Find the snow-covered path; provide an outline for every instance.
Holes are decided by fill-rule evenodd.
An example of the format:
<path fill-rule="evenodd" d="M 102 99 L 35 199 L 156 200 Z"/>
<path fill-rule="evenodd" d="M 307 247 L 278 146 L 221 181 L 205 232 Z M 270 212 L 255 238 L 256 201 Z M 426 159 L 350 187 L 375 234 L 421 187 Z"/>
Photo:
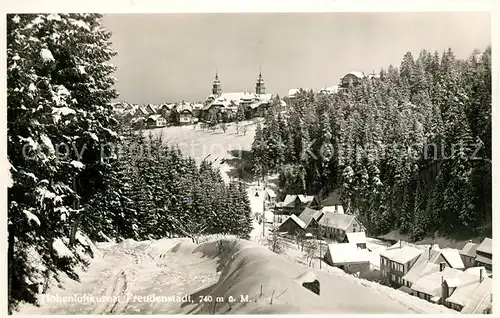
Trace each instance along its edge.
<path fill-rule="evenodd" d="M 215 283 L 218 279 L 217 268 L 217 260 L 179 251 L 173 252 L 169 250 L 181 241 L 190 246 L 189 240 L 160 240 L 153 243 L 126 241 L 120 244 L 100 247 L 100 256 L 94 259 L 87 272 L 80 275 L 82 279 L 80 283 L 69 279 L 63 279 L 64 290 L 56 287 L 41 299 L 41 307 L 26 306 L 18 313 L 23 314 L 181 314 L 189 312 L 196 304 L 194 298 L 192 304 L 185 304 L 183 297 L 191 294 Z"/>

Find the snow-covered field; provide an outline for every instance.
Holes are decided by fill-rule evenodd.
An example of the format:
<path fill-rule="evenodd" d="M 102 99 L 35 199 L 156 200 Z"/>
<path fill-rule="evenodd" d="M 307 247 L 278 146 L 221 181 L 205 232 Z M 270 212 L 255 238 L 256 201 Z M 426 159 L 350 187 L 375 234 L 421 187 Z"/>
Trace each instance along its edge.
<path fill-rule="evenodd" d="M 230 240 L 216 240 L 196 245 L 185 239 L 161 239 L 163 240 L 137 242 L 132 240 L 116 243 L 98 244 L 99 252 L 86 272 L 80 274 L 80 283 L 66 277 L 61 280 L 61 287 L 53 286 L 41 301 L 41 307 L 22 305 L 19 314 L 186 314 L 190 313 L 213 314 L 233 313 L 237 314 L 256 313 L 401 313 L 456 313 L 445 308 L 381 285 L 352 277 L 335 268 L 323 266 L 322 270 L 305 267 L 254 242 Z M 320 296 L 302 287 L 302 282 L 316 278 L 320 283 Z"/>
<path fill-rule="evenodd" d="M 246 135 L 242 134 L 236 134 L 236 123 L 229 123 L 225 134 L 219 127 L 216 131 L 202 130 L 199 125 L 195 129 L 193 125 L 174 127 L 168 127 L 149 130 L 144 133 L 148 135 L 150 131 L 155 136 L 161 135 L 164 141 L 172 146 L 177 145 L 184 155 L 191 156 L 198 164 L 205 160 L 214 162 L 215 166 L 220 168 L 222 176 L 225 181 L 229 180 L 228 172 L 233 168 L 226 162 L 221 163 L 221 159 L 235 159 L 234 154 L 239 155 L 239 151 L 250 151 L 254 138 L 256 125 L 251 121 L 240 122 L 240 125 L 245 125 L 247 129 Z"/>

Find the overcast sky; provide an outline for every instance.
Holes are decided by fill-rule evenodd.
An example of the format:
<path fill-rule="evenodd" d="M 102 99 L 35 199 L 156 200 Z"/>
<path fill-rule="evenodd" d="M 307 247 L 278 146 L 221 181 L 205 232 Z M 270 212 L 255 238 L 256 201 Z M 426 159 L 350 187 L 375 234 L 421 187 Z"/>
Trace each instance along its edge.
<path fill-rule="evenodd" d="M 345 73 L 351 71 L 362 71 L 366 73 L 393 65 L 399 65 L 405 52 L 411 51 L 415 58 L 422 49 L 443 51 L 450 46 L 458 58 L 465 58 L 476 48 L 483 50 L 491 42 L 489 13 L 456 13 L 278 13 L 218 14 L 123 14 L 105 15 L 103 23 L 112 33 L 113 46 L 119 55 L 111 61 L 119 68 L 115 75 L 121 100 L 132 103 L 159 103 L 179 101 L 203 101 L 211 92 L 211 86 L 217 68 L 223 92 L 254 91 L 260 67 L 266 84 L 267 92 L 286 95 L 289 88 L 299 87 L 316 89 L 336 84 Z"/>

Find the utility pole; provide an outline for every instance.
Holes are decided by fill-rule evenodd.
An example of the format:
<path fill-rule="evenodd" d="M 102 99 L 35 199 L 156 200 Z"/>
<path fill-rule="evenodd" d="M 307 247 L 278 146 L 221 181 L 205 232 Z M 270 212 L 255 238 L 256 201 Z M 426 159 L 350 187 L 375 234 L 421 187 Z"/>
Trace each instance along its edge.
<path fill-rule="evenodd" d="M 263 206 L 262 223 L 262 234 L 264 238 L 265 236 L 265 224 L 266 220 L 265 213 L 265 201 L 263 198 Z"/>

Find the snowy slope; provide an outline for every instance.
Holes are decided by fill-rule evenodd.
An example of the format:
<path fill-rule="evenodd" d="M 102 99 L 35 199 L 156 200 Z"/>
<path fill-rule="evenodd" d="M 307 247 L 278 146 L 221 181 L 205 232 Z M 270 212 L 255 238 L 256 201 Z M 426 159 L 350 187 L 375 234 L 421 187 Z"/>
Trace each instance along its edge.
<path fill-rule="evenodd" d="M 250 151 L 254 138 L 256 126 L 251 121 L 241 122 L 241 125 L 247 125 L 247 131 L 246 135 L 240 134 L 236 135 L 236 126 L 233 122 L 227 125 L 227 130 L 224 134 L 220 128 L 215 131 L 201 130 L 198 126 L 195 130 L 192 125 L 187 126 L 159 128 L 151 130 L 152 134 L 157 136 L 161 135 L 164 141 L 172 146 L 177 145 L 183 154 L 189 156 L 193 157 L 198 164 L 202 162 L 209 154 L 210 156 L 205 160 L 214 162 L 215 166 L 220 168 L 222 176 L 225 181 L 230 181 L 227 173 L 232 168 L 226 163 L 221 163 L 222 158 L 230 159 L 235 157 L 230 153 L 233 151 Z M 144 133 L 149 134 L 150 130 Z"/>
<path fill-rule="evenodd" d="M 264 247 L 250 241 L 220 240 L 196 245 L 186 239 L 162 239 L 164 240 L 138 242 L 128 240 L 118 244 L 112 243 L 98 244 L 100 252 L 87 271 L 81 273 L 81 283 L 63 278 L 60 287 L 53 286 L 41 302 L 40 308 L 24 304 L 18 314 L 176 314 L 199 313 L 227 313 L 248 313 L 455 313 L 442 306 L 438 306 L 389 288 L 360 280 L 334 269 L 329 272 L 309 269 L 272 252 Z M 318 279 L 321 285 L 321 296 L 317 295 L 302 287 L 297 278 L 304 273 Z M 241 297 L 248 296 L 249 302 L 240 303 Z M 63 296 L 70 297 L 80 296 L 61 302 Z M 108 296 L 108 298 L 92 299 L 90 297 Z M 231 295 L 235 301 L 231 303 L 227 302 Z M 148 297 L 140 300 L 139 296 Z"/>

